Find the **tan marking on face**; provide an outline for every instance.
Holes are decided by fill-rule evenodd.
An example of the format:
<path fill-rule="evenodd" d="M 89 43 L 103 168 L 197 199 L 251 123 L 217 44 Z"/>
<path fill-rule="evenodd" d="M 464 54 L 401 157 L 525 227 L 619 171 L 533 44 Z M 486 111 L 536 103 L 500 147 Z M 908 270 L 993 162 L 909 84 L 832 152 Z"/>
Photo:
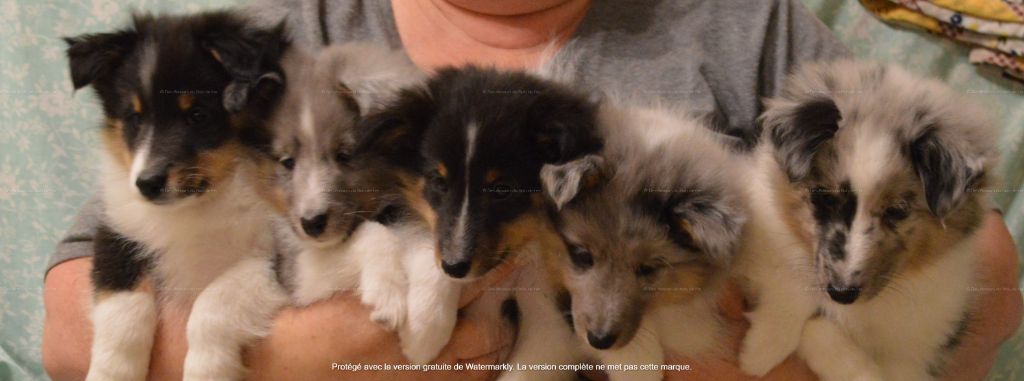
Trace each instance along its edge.
<path fill-rule="evenodd" d="M 107 150 L 112 154 L 116 161 L 123 169 L 127 170 L 131 167 L 132 159 L 132 154 L 123 137 L 123 121 L 119 119 L 109 118 L 106 121 L 107 126 L 102 131 L 102 139 Z"/>
<path fill-rule="evenodd" d="M 565 251 L 564 244 L 547 218 L 535 207 L 532 212 L 527 212 L 502 226 L 498 233 L 500 237 L 498 243 L 494 249 L 512 255 L 524 249 L 527 245 L 536 244 L 543 253 L 556 253 Z M 475 260 L 496 262 L 502 260 L 504 256 L 493 255 L 479 255 L 474 257 Z M 495 263 L 487 263 L 490 265 Z"/>
<path fill-rule="evenodd" d="M 133 95 L 131 99 L 132 108 L 135 113 L 142 113 L 143 109 L 142 108 L 142 104 L 141 100 L 138 95 Z"/>
<path fill-rule="evenodd" d="M 256 188 L 257 194 L 271 205 L 275 212 L 282 216 L 287 216 L 289 208 L 288 209 L 287 195 L 284 189 L 277 185 L 275 173 L 278 163 L 268 157 L 261 157 L 257 166 L 257 177 Z"/>
<path fill-rule="evenodd" d="M 214 49 L 208 49 L 208 50 L 215 60 L 221 63 L 223 63 L 222 58 L 218 51 Z"/>
<path fill-rule="evenodd" d="M 499 179 L 501 175 L 501 172 L 495 169 L 491 169 L 486 172 L 484 180 L 484 186 L 488 186 L 492 185 L 495 181 Z"/>
<path fill-rule="evenodd" d="M 545 204 L 544 196 L 538 193 L 531 194 L 531 209 L 502 226 L 499 233 L 500 237 L 497 247 L 498 250 L 506 249 L 512 252 L 518 252 L 528 244 L 537 243 L 542 251 L 547 252 L 565 251 L 564 244 L 549 220 L 542 211 Z"/>
<path fill-rule="evenodd" d="M 437 163 L 436 168 L 437 171 L 439 175 L 443 178 L 447 178 L 448 176 L 448 171 L 446 167 L 443 163 Z"/>
<path fill-rule="evenodd" d="M 401 194 L 407 205 L 419 215 L 428 226 L 431 232 L 436 233 L 437 214 L 422 195 L 426 184 L 425 179 L 417 176 L 410 176 L 401 172 L 398 176 L 400 185 Z"/>
<path fill-rule="evenodd" d="M 194 166 L 172 170 L 168 176 L 168 184 L 173 184 L 171 191 L 176 192 L 192 192 L 198 190 L 205 182 L 205 186 L 201 191 L 205 193 L 212 193 L 217 192 L 217 187 L 220 183 L 233 174 L 238 159 L 243 152 L 242 146 L 235 142 L 231 142 L 212 150 L 201 152 L 198 156 Z M 179 197 L 189 196 L 189 193 L 183 193 L 174 196 Z"/>
<path fill-rule="evenodd" d="M 692 240 L 695 245 L 702 248 L 702 244 L 700 235 L 695 233 L 692 225 L 688 219 L 682 218 L 676 218 L 676 229 L 686 233 Z"/>
<path fill-rule="evenodd" d="M 178 106 L 181 111 L 186 111 L 191 108 L 194 103 L 195 99 L 194 95 L 188 94 L 183 94 L 178 97 L 177 102 L 178 100 Z"/>
<path fill-rule="evenodd" d="M 569 286 L 566 280 L 569 275 L 567 267 L 563 265 L 563 258 L 568 257 L 568 251 L 564 243 L 560 241 L 545 246 L 545 250 L 541 252 L 541 263 L 549 279 L 564 288 L 569 289 Z M 571 293 L 576 290 L 570 290 Z M 560 237 L 555 237 L 559 239 Z"/>

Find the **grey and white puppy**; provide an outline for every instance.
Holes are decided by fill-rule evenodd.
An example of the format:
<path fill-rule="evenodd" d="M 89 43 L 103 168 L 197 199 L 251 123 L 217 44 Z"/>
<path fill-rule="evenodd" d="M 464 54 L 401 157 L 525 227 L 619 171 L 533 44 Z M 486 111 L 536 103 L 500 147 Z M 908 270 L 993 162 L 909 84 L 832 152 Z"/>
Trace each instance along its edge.
<path fill-rule="evenodd" d="M 405 355 L 413 363 L 424 363 L 433 359 L 447 342 L 455 325 L 457 304 L 460 288 L 443 273 L 434 259 L 433 237 L 426 222 L 407 205 L 401 195 L 405 179 L 383 158 L 357 150 L 361 135 L 357 128 L 359 120 L 406 86 L 422 82 L 425 77 L 403 53 L 357 43 L 329 47 L 317 54 L 297 50 L 283 59 L 287 83 L 286 94 L 271 117 L 272 139 L 271 153 L 277 162 L 266 167 L 268 185 L 265 194 L 274 202 L 283 219 L 279 233 L 283 253 L 299 252 L 295 255 L 285 255 L 279 266 L 283 280 L 298 305 L 306 305 L 330 296 L 336 292 L 356 289 L 364 303 L 372 308 L 371 319 L 399 333 Z"/>
<path fill-rule="evenodd" d="M 746 219 L 745 205 L 735 159 L 702 122 L 678 110 L 660 106 L 649 107 L 621 106 L 605 102 L 598 117 L 605 143 L 601 153 L 560 165 L 546 165 L 542 172 L 542 182 L 554 205 L 553 221 L 568 250 L 548 259 L 556 282 L 564 291 L 558 300 L 581 342 L 587 342 L 582 352 L 607 364 L 664 364 L 666 351 L 686 356 L 720 354 L 723 330 L 716 309 L 718 293 L 726 277 Z M 662 370 L 640 368 L 609 372 L 612 380 L 662 380 Z"/>
<path fill-rule="evenodd" d="M 764 140 L 758 152 L 751 189 L 753 231 L 746 239 L 742 273 L 756 303 L 740 357 L 741 367 L 750 374 L 764 374 L 796 350 L 823 380 L 929 380 L 943 377 L 946 356 L 958 346 L 969 318 L 976 252 L 975 235 L 990 204 L 981 189 L 990 185 L 997 158 L 993 127 L 978 108 L 938 81 L 918 78 L 898 67 L 853 61 L 805 65 L 789 78 L 780 96 L 769 101 L 764 120 Z"/>

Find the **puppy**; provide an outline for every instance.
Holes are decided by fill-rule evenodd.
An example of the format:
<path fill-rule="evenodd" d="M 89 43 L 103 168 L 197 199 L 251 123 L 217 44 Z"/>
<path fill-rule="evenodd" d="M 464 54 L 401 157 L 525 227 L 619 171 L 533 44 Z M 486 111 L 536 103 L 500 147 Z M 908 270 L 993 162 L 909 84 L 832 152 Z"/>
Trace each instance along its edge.
<path fill-rule="evenodd" d="M 296 303 L 301 306 L 323 299 L 338 291 L 356 288 L 364 303 L 374 309 L 370 318 L 399 333 L 406 358 L 415 363 L 425 363 L 433 359 L 447 342 L 455 324 L 460 287 L 446 276 L 434 260 L 433 237 L 425 221 L 404 204 L 401 192 L 405 181 L 394 167 L 373 149 L 361 147 L 357 125 L 361 118 L 397 92 L 400 87 L 421 83 L 425 77 L 402 52 L 392 52 L 368 45 L 351 43 L 327 48 L 316 55 L 294 49 L 283 59 L 289 85 L 285 95 L 270 119 L 273 137 L 271 154 L 276 160 L 269 172 L 272 182 L 269 195 L 283 217 L 284 223 L 279 234 L 287 252 L 299 252 L 284 262 L 284 279 Z"/>
<path fill-rule="evenodd" d="M 946 358 L 959 344 L 970 318 L 975 267 L 975 236 L 989 205 L 983 192 L 974 191 L 989 186 L 997 158 L 993 129 L 980 110 L 937 81 L 916 78 L 898 67 L 851 61 L 807 65 L 792 76 L 779 97 L 770 101 L 763 120 L 764 140 L 758 154 L 752 200 L 754 232 L 746 242 L 744 273 L 757 306 L 749 315 L 752 324 L 743 345 L 740 364 L 750 374 L 764 374 L 796 349 L 822 380 L 929 380 L 942 377 Z"/>
<path fill-rule="evenodd" d="M 255 147 L 266 143 L 267 134 L 260 122 L 273 105 L 282 83 L 277 59 L 289 44 L 282 36 L 282 26 L 262 30 L 233 12 L 213 12 L 184 16 L 135 15 L 133 26 L 124 30 L 67 38 L 71 79 L 76 89 L 91 85 L 101 100 L 106 120 L 102 129 L 103 151 L 100 177 L 105 223 L 97 235 L 92 279 L 94 288 L 92 356 L 87 380 L 145 380 L 158 316 L 153 291 L 168 302 L 192 307 L 187 326 L 188 349 L 184 372 L 184 379 L 240 379 L 246 371 L 241 360 L 241 346 L 267 332 L 263 321 L 288 299 L 278 288 L 269 261 L 273 249 L 267 219 L 270 209 L 254 191 L 257 177 Z"/>
<path fill-rule="evenodd" d="M 553 220 L 567 248 L 547 258 L 557 280 L 565 290 L 558 299 L 580 342 L 589 343 L 583 353 L 608 365 L 633 365 L 631 369 L 608 371 L 612 380 L 662 380 L 661 369 L 644 369 L 643 364 L 664 364 L 665 350 L 686 356 L 721 354 L 723 348 L 718 348 L 724 333 L 716 309 L 719 290 L 728 272 L 746 218 L 740 180 L 731 155 L 700 121 L 663 107 L 622 106 L 603 104 L 599 120 L 606 147 L 597 155 L 591 155 L 560 165 L 546 165 L 541 173 L 544 188 L 552 200 Z"/>
<path fill-rule="evenodd" d="M 454 279 L 475 280 L 506 260 L 523 260 L 515 286 L 503 306 L 504 315 L 519 325 L 519 335 L 509 362 L 530 365 L 550 363 L 570 363 L 575 357 L 560 347 L 572 342 L 572 333 L 562 325 L 550 323 L 560 320 L 553 293 L 548 288 L 538 254 L 544 251 L 564 248 L 547 220 L 544 194 L 540 190 L 539 172 L 544 164 L 562 163 L 596 151 L 602 146 L 595 128 L 596 104 L 564 86 L 521 72 L 505 72 L 471 67 L 442 69 L 422 86 L 405 90 L 381 112 L 367 117 L 367 130 L 383 155 L 408 172 L 412 180 L 404 195 L 412 207 L 426 217 L 436 237 L 436 247 L 443 270 Z M 538 371 L 503 376 L 530 379 L 548 379 L 561 377 L 572 372 Z"/>

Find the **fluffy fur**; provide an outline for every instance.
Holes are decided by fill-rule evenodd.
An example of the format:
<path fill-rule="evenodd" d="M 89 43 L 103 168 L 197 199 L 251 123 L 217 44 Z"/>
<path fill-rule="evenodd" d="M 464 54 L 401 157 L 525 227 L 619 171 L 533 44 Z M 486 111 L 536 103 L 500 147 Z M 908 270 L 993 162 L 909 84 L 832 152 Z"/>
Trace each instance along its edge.
<path fill-rule="evenodd" d="M 588 343 L 582 352 L 607 364 L 664 364 L 666 351 L 688 356 L 720 354 L 724 331 L 716 311 L 718 293 L 732 260 L 746 216 L 738 177 L 731 156 L 702 123 L 663 107 L 624 106 L 620 103 L 602 105 L 599 121 L 606 145 L 601 152 L 565 164 L 545 166 L 540 175 L 555 208 L 553 219 L 566 248 L 547 258 L 558 282 L 566 287 L 560 303 L 580 342 Z M 663 379 L 661 370 L 609 372 L 612 380 Z"/>
<path fill-rule="evenodd" d="M 795 350 L 825 380 L 857 379 L 930 380 L 943 376 L 946 356 L 955 349 L 970 318 L 971 298 L 969 290 L 974 281 L 975 233 L 989 207 L 982 189 L 991 183 L 990 174 L 997 160 L 992 127 L 977 108 L 938 82 L 913 77 L 901 68 L 849 61 L 808 65 L 791 76 L 780 96 L 770 101 L 764 117 L 764 141 L 757 154 L 751 189 L 752 227 L 745 243 L 743 275 L 756 302 L 740 357 L 741 367 L 750 374 L 764 374 Z"/>
<path fill-rule="evenodd" d="M 95 291 L 93 355 L 88 380 L 140 380 L 146 377 L 156 318 L 154 300 L 142 285 L 145 279 L 152 279 L 156 294 L 171 303 L 193 304 L 187 327 L 189 350 L 185 364 L 185 379 L 240 379 L 244 374 L 240 348 L 267 331 L 260 318 L 273 313 L 286 299 L 277 287 L 269 260 L 272 248 L 267 220 L 269 210 L 254 190 L 257 176 L 253 150 L 267 136 L 260 122 L 280 90 L 280 75 L 276 60 L 288 43 L 281 37 L 281 28 L 252 28 L 247 20 L 231 12 L 215 12 L 184 16 L 134 16 L 134 27 L 114 32 L 67 38 L 71 77 L 75 88 L 91 85 L 99 96 L 107 121 L 104 127 L 101 178 L 106 225 L 97 235 L 93 274 Z"/>
<path fill-rule="evenodd" d="M 536 223 L 543 222 L 544 198 L 539 191 L 539 172 L 542 165 L 567 161 L 598 149 L 600 145 L 594 131 L 594 104 L 564 87 L 522 72 L 503 72 L 473 67 L 442 69 L 423 86 L 406 90 L 382 112 L 368 118 L 371 133 L 391 147 L 391 156 L 396 164 L 403 166 L 420 182 L 410 197 L 426 203 L 419 208 L 428 216 L 436 233 L 440 259 L 445 272 L 455 278 L 472 279 L 484 274 L 533 240 L 530 233 L 540 228 Z"/>
<path fill-rule="evenodd" d="M 285 283 L 290 286 L 294 301 L 301 306 L 323 299 L 338 291 L 357 289 L 363 303 L 372 308 L 371 319 L 399 333 L 406 358 L 415 363 L 425 363 L 433 359 L 447 342 L 454 328 L 460 287 L 445 276 L 434 260 L 433 237 L 425 221 L 403 203 L 404 178 L 369 146 L 361 146 L 357 121 L 396 94 L 400 87 L 422 82 L 423 76 L 404 54 L 355 43 L 328 48 L 315 55 L 293 49 L 284 60 L 288 87 L 280 105 L 271 118 L 273 133 L 271 154 L 279 164 L 272 164 L 269 195 L 282 213 L 283 226 L 279 232 L 285 251 L 299 253 L 285 260 Z"/>
<path fill-rule="evenodd" d="M 474 67 L 442 69 L 423 86 L 406 90 L 382 112 L 367 118 L 368 134 L 382 154 L 407 171 L 411 180 L 405 199 L 429 220 L 436 237 L 435 247 L 443 270 L 453 278 L 475 279 L 507 260 L 519 260 L 520 270 L 502 306 L 503 315 L 518 326 L 519 334 L 509 362 L 527 365 L 551 363 L 571 363 L 576 356 L 572 352 L 572 332 L 564 325 L 551 323 L 561 319 L 539 254 L 564 247 L 554 234 L 545 212 L 545 198 L 540 189 L 539 173 L 544 164 L 566 162 L 600 149 L 595 124 L 596 104 L 564 86 L 521 72 L 505 72 Z M 571 371 L 506 372 L 501 379 L 561 379 L 571 375 Z"/>

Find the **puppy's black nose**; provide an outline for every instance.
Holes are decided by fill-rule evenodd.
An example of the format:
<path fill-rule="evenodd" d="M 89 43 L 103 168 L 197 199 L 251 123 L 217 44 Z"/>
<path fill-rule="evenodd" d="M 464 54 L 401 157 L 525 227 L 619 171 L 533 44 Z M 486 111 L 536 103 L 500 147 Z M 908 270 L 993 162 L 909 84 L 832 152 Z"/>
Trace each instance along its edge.
<path fill-rule="evenodd" d="M 321 235 L 325 230 L 327 222 L 327 214 L 321 214 L 314 217 L 308 219 L 306 218 L 301 218 L 300 221 L 303 229 L 305 233 L 311 237 L 317 237 Z"/>
<path fill-rule="evenodd" d="M 147 175 L 140 175 L 137 179 L 135 183 L 136 186 L 144 197 L 149 200 L 154 200 L 160 197 L 166 185 L 167 179 L 167 173 L 157 173 L 159 174 Z"/>
<path fill-rule="evenodd" d="M 855 286 L 845 287 L 836 287 L 830 283 L 827 287 L 827 292 L 831 299 L 836 302 L 845 305 L 852 304 L 858 298 L 860 291 L 860 287 Z"/>
<path fill-rule="evenodd" d="M 587 331 L 587 337 L 588 341 L 591 346 L 597 349 L 602 350 L 610 348 L 615 343 L 617 336 L 616 334 L 612 333 L 596 334 L 591 331 Z"/>
<path fill-rule="evenodd" d="M 466 276 L 470 270 L 471 264 L 468 260 L 455 263 L 451 263 L 442 259 L 442 270 L 450 276 L 454 278 L 462 278 Z"/>

